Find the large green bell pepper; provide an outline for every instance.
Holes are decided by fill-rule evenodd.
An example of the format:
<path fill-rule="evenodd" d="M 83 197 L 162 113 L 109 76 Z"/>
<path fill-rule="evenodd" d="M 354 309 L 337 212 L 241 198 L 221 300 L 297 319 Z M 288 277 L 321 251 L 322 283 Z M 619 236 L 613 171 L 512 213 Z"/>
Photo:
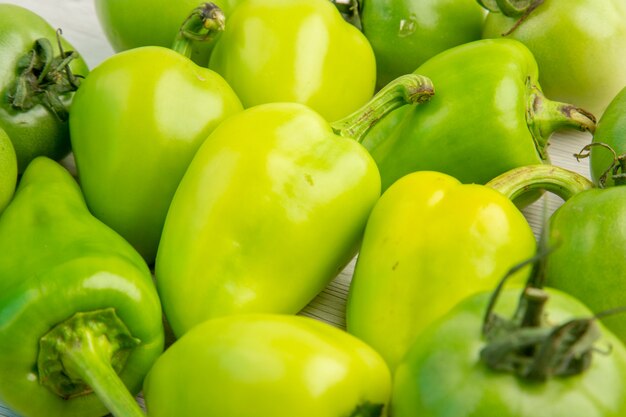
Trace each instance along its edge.
<path fill-rule="evenodd" d="M 329 0 L 247 0 L 235 8 L 222 35 L 213 49 L 209 65 L 226 79 L 241 99 L 245 107 L 272 102 L 296 102 L 305 104 L 321 114 L 329 122 L 348 115 L 369 100 L 374 92 L 376 73 L 375 60 L 372 48 L 363 34 L 345 21 Z"/>
<path fill-rule="evenodd" d="M 370 107 L 330 126 L 318 113 L 299 103 L 272 103 L 252 107 L 223 121 L 204 142 L 194 157 L 177 190 L 167 215 L 155 265 L 157 285 L 167 317 L 176 335 L 180 336 L 193 326 L 209 318 L 237 313 L 294 313 L 302 309 L 354 256 L 370 211 L 380 194 L 380 178 L 372 157 L 357 142 L 373 122 L 392 109 L 388 104 L 400 105 L 406 101 L 405 91 L 392 84 L 382 91 Z M 400 87 L 414 79 L 414 99 L 432 94 L 432 85 L 422 77 L 410 75 L 398 80 Z"/>
<path fill-rule="evenodd" d="M 149 269 L 139 254 L 118 235 L 89 213 L 77 184 L 65 169 L 50 159 L 39 157 L 32 161 L 23 176 L 14 198 L 0 218 L 0 400 L 25 417 L 95 417 L 107 414 L 107 409 L 117 416 L 143 416 L 141 409 L 127 390 L 137 393 L 147 372 L 163 349 L 163 329 L 160 304 Z"/>
<path fill-rule="evenodd" d="M 204 416 L 237 417 L 380 417 L 387 415 L 387 405 L 391 388 L 391 378 L 389 370 L 380 356 L 370 347 L 360 340 L 330 325 L 305 317 L 282 315 L 237 315 L 209 320 L 197 326 L 178 340 L 158 359 L 145 380 L 144 391 L 149 417 L 193 417 Z"/>
<path fill-rule="evenodd" d="M 82 189 L 89 207 L 94 215 L 126 238 L 144 257 L 149 264 L 154 261 L 165 217 L 176 188 L 195 152 L 212 130 L 226 117 L 243 109 L 238 97 L 219 74 L 195 64 L 185 56 L 191 52 L 192 40 L 182 35 L 175 42 L 175 51 L 157 46 L 137 48 L 114 55 L 95 68 L 75 95 L 70 120 L 71 140 Z M 210 14 L 218 11 L 208 4 L 195 10 L 185 24 L 182 33 L 195 33 L 204 31 L 206 26 L 211 27 L 209 34 L 219 32 L 220 16 Z"/>
<path fill-rule="evenodd" d="M 17 5 L 7 4 L 0 4 L 0 108 L 0 128 L 4 129 L 11 139 L 17 156 L 19 172 L 23 172 L 27 165 L 34 157 L 42 155 L 57 159 L 64 157 L 70 152 L 70 142 L 68 126 L 68 108 L 75 89 L 79 87 L 80 77 L 87 75 L 88 71 L 86 64 L 76 53 L 68 42 L 61 38 L 46 21 L 34 13 Z"/>
<path fill-rule="evenodd" d="M 464 185 L 452 177 L 441 173 L 421 171 L 403 177 L 387 189 L 374 208 L 368 221 L 349 292 L 346 314 L 347 329 L 379 351 L 393 370 L 409 348 L 423 330 L 468 295 L 492 288 L 510 267 L 535 254 L 535 238 L 526 219 L 510 200 L 487 186 L 474 184 Z"/>
<path fill-rule="evenodd" d="M 546 147 L 550 135 L 557 129 L 566 127 L 593 131 L 596 122 L 591 115 L 571 105 L 550 101 L 542 94 L 537 82 L 538 70 L 531 52 L 521 42 L 505 39 L 476 41 L 452 48 L 435 56 L 415 70 L 416 74 L 427 76 L 432 80 L 437 92 L 436 96 L 423 106 L 407 106 L 393 112 L 378 123 L 366 136 L 362 143 L 370 152 L 379 166 L 384 190 L 403 175 L 420 170 L 434 170 L 452 175 L 464 183 L 483 183 L 508 170 L 521 166 L 540 163 L 548 159 Z"/>

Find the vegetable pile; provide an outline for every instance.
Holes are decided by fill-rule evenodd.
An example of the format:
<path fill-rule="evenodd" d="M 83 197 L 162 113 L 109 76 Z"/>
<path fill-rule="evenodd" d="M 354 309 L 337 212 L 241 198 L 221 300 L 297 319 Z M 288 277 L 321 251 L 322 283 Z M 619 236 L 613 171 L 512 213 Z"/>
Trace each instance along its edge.
<path fill-rule="evenodd" d="M 22 417 L 180 416 L 261 417 L 447 417 L 480 416 L 623 417 L 626 412 L 626 212 L 622 203 L 626 171 L 626 4 L 620 0 L 224 0 L 211 3 L 135 0 L 94 0 L 98 18 L 115 53 L 91 69 L 59 29 L 24 7 L 0 3 L 0 401 Z M 353 261 L 345 312 L 345 330 L 302 314 L 305 308 Z M 589 159 L 589 178 L 551 163 L 549 143 L 555 131 L 584 131 L 589 144 L 570 158 Z M 547 192 L 564 199 L 555 213 L 544 212 L 543 227 L 535 233 L 521 210 Z"/>

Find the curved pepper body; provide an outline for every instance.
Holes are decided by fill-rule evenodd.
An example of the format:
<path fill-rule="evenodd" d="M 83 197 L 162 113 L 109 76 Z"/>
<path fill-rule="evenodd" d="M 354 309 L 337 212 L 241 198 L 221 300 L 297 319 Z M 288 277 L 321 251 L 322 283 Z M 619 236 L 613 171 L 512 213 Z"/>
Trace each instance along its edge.
<path fill-rule="evenodd" d="M 524 217 L 511 201 L 496 191 L 481 185 L 462 185 L 455 178 L 440 173 L 423 171 L 407 175 L 398 181 L 384 193 L 374 208 L 368 221 L 349 293 L 346 314 L 347 329 L 379 351 L 393 370 L 414 341 L 424 329 L 468 295 L 494 287 L 510 268 L 533 255 L 535 250 L 535 240 L 531 229 Z M 521 279 L 526 270 L 516 276 Z"/>
<path fill-rule="evenodd" d="M 222 35 L 214 48 L 210 61 L 209 67 L 221 74 L 231 85 L 246 107 L 270 102 L 296 102 L 305 104 L 321 114 L 328 122 L 338 120 L 356 110 L 370 99 L 374 91 L 376 72 L 374 54 L 365 36 L 345 21 L 332 3 L 326 0 L 253 0 L 244 2 L 234 10 Z"/>
<path fill-rule="evenodd" d="M 420 170 L 432 170 L 446 173 L 455 177 L 464 183 L 485 183 L 494 177 L 515 167 L 540 163 L 546 160 L 545 146 L 554 126 L 546 125 L 535 130 L 532 117 L 533 107 L 545 105 L 548 101 L 541 97 L 537 84 L 538 68 L 530 51 L 521 43 L 506 39 L 476 41 L 452 48 L 437 55 L 416 69 L 414 73 L 430 77 L 437 93 L 429 102 L 419 106 L 406 106 L 395 111 L 379 121 L 366 136 L 362 143 L 370 152 L 379 166 L 384 190 L 403 175 Z"/>
<path fill-rule="evenodd" d="M 18 61 L 32 49 L 37 39 L 44 38 L 49 40 L 55 55 L 59 54 L 55 29 L 39 16 L 30 11 L 19 6 L 8 4 L 0 4 L 0 43 L 2 47 L 0 54 L 0 92 L 3 98 L 0 102 L 0 128 L 4 129 L 11 139 L 17 156 L 19 171 L 23 172 L 27 165 L 35 157 L 41 155 L 60 160 L 70 152 L 70 140 L 67 120 L 61 120 L 51 111 L 42 104 L 38 104 L 26 111 L 13 108 L 8 99 L 19 75 Z M 82 59 L 73 59 L 69 66 L 76 76 L 85 76 L 89 73 L 86 64 Z M 61 97 L 65 104 L 69 104 L 74 93 L 67 93 Z M 61 43 L 66 52 L 75 50 L 62 38 Z"/>
<path fill-rule="evenodd" d="M 215 72 L 198 66 L 181 54 L 163 47 L 143 47 L 120 53 L 110 58 L 95 68 L 76 94 L 70 118 L 73 149 L 84 195 L 90 209 L 96 217 L 125 237 L 144 257 L 149 263 L 153 263 L 168 208 L 177 186 L 198 147 L 217 125 L 228 116 L 242 110 L 241 103 L 228 84 Z"/>
<path fill-rule="evenodd" d="M 15 191 L 17 180 L 17 161 L 14 149 L 10 139 L 6 133 L 0 127 L 0 214 L 9 203 Z"/>
<path fill-rule="evenodd" d="M 508 34 L 518 21 L 520 17 L 508 17 L 500 13 L 489 13 L 486 18 L 483 30 L 483 37 L 498 38 L 506 33 L 506 37 L 520 41 L 530 49 L 538 63 L 540 70 L 539 80 L 547 96 L 559 100 L 576 104 L 600 116 L 612 99 L 626 84 L 626 4 L 621 0 L 544 0 Z"/>
<path fill-rule="evenodd" d="M 150 417 L 171 416 L 187 417 L 206 416 L 237 417 L 311 417 L 384 416 L 391 388 L 390 373 L 382 358 L 371 348 L 361 341 L 330 325 L 304 317 L 283 315 L 238 315 L 210 320 L 197 326 L 173 344 L 157 362 L 147 377 L 144 386 L 144 393 Z M 178 380 L 192 383 L 184 384 L 171 383 Z"/>
<path fill-rule="evenodd" d="M 157 286 L 169 321 L 178 337 L 196 324 L 209 318 L 243 312 L 295 313 L 305 306 L 349 261 L 355 253 L 369 213 L 380 193 L 380 179 L 374 161 L 355 140 L 336 136 L 320 116 L 303 105 L 292 103 L 258 105 L 231 117 L 219 125 L 199 149 L 177 190 L 168 213 L 156 261 Z"/>
<path fill-rule="evenodd" d="M 428 59 L 441 52 L 457 45 L 480 39 L 484 15 L 479 5 L 473 0 L 361 0 L 360 20 L 363 32 L 371 44 L 376 58 L 377 80 L 377 87 L 380 88 L 399 76 L 411 73 Z"/>
<path fill-rule="evenodd" d="M 598 348 L 603 349 L 607 344 L 611 346 L 610 353 L 594 355 L 588 369 L 577 375 L 556 377 L 543 382 L 521 380 L 516 375 L 506 372 L 494 372 L 479 360 L 481 350 L 485 345 L 485 340 L 480 336 L 490 293 L 483 293 L 472 296 L 458 304 L 452 311 L 430 327 L 415 343 L 395 373 L 391 406 L 395 417 L 441 417 L 453 415 L 457 417 L 533 417 L 538 415 L 556 417 L 617 417 L 626 414 L 626 386 L 624 377 L 626 373 L 626 351 L 620 340 L 600 326 L 602 339 L 598 343 Z M 592 317 L 593 313 L 576 299 L 557 290 L 546 289 L 550 296 L 546 309 L 546 317 L 553 324 L 576 318 Z M 518 290 L 510 289 L 502 292 L 499 306 L 502 312 L 512 315 L 520 298 Z"/>
<path fill-rule="evenodd" d="M 55 394 L 40 382 L 41 375 L 37 370 L 40 339 L 54 326 L 66 320 L 76 313 L 112 308 L 139 343 L 132 351 L 119 375 L 130 391 L 137 394 L 146 373 L 163 349 L 163 332 L 160 303 L 148 268 L 139 254 L 117 234 L 93 217 L 88 211 L 77 184 L 65 169 L 49 159 L 41 157 L 34 160 L 25 172 L 12 202 L 0 218 L 0 381 L 0 400 L 24 416 L 102 416 L 108 412 L 95 393 L 86 393 L 65 399 Z"/>

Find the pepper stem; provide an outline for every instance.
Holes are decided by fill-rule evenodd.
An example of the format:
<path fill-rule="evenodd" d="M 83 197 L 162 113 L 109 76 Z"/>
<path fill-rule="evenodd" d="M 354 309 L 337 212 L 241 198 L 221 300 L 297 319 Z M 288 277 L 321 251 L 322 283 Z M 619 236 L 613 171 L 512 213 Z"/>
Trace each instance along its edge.
<path fill-rule="evenodd" d="M 596 125 L 596 119 L 594 115 L 585 110 L 570 104 L 550 100 L 546 98 L 538 87 L 530 83 L 529 79 L 528 86 L 530 91 L 526 117 L 528 126 L 531 133 L 542 158 L 547 159 L 546 147 L 548 139 L 555 131 L 566 128 L 594 133 Z"/>
<path fill-rule="evenodd" d="M 203 3 L 192 11 L 183 23 L 172 45 L 172 49 L 187 57 L 191 57 L 192 51 L 192 46 L 194 41 L 207 42 L 213 41 L 224 29 L 225 25 L 225 17 L 223 12 L 215 3 Z"/>
<path fill-rule="evenodd" d="M 331 126 L 336 134 L 345 137 L 350 137 L 361 143 L 370 129 L 387 114 L 400 107 L 407 104 L 416 104 L 428 101 L 434 94 L 434 88 L 430 79 L 421 75 L 413 74 L 407 74 L 399 77 L 389 83 L 378 92 L 371 100 L 358 110 L 338 121 L 331 123 Z"/>
<path fill-rule="evenodd" d="M 574 172 L 556 166 L 544 164 L 540 164 L 516 168 L 506 172 L 489 181 L 486 185 L 498 191 L 510 199 L 514 200 L 534 190 L 546 190 L 566 200 L 582 191 L 593 188 L 593 183 L 583 176 Z"/>
<path fill-rule="evenodd" d="M 32 49 L 18 60 L 17 67 L 18 77 L 14 85 L 8 91 L 8 101 L 15 110 L 26 111 L 37 105 L 41 104 L 53 113 L 60 121 L 64 122 L 68 120 L 69 114 L 67 107 L 61 97 L 66 94 L 77 90 L 80 84 L 80 77 L 73 74 L 70 68 L 71 62 L 78 57 L 78 53 L 71 51 L 64 51 L 61 42 L 61 31 L 60 28 L 57 32 L 57 41 L 60 54 L 55 57 L 52 44 L 48 38 L 41 38 L 36 40 Z"/>
<path fill-rule="evenodd" d="M 113 415 L 117 417 L 145 417 L 145 415 L 118 375 L 123 368 L 132 349 L 141 342 L 133 337 L 112 308 L 83 313 L 77 313 L 69 319 L 56 326 L 40 339 L 40 351 L 38 359 L 39 382 L 64 399 L 68 399 L 94 392 Z"/>

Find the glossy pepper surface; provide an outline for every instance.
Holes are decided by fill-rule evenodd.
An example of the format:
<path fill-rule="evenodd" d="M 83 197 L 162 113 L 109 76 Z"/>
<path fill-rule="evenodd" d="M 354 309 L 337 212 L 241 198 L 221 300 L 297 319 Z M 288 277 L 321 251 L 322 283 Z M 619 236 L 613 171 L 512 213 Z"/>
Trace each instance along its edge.
<path fill-rule="evenodd" d="M 563 127 L 587 130 L 595 129 L 595 120 L 590 114 L 569 104 L 553 102 L 544 97 L 537 82 L 538 68 L 530 51 L 521 42 L 505 39 L 476 41 L 452 48 L 437 55 L 416 69 L 414 73 L 430 77 L 437 92 L 433 99 L 421 106 L 406 106 L 391 113 L 374 126 L 368 133 L 362 143 L 370 152 L 379 166 L 384 190 L 403 175 L 420 170 L 432 170 L 446 173 L 455 177 L 464 183 L 484 183 L 498 175 L 513 168 L 548 161 L 546 148 L 550 135 L 556 130 Z"/>
<path fill-rule="evenodd" d="M 347 330 L 379 351 L 393 370 L 422 331 L 431 323 L 446 313 L 457 303 L 468 295 L 492 288 L 510 267 L 535 254 L 535 239 L 528 223 L 512 202 L 496 191 L 483 185 L 464 185 L 452 177 L 441 173 L 423 171 L 407 175 L 396 182 L 384 193 L 374 208 L 368 221 L 349 292 L 346 314 Z M 525 271 L 518 275 L 523 280 Z"/>
<path fill-rule="evenodd" d="M 238 315 L 209 320 L 197 326 L 174 343 L 156 363 L 146 378 L 144 392 L 148 413 L 151 417 L 170 416 L 188 417 L 205 416 L 238 417 L 293 417 L 346 417 L 350 416 L 379 417 L 387 415 L 386 408 L 390 393 L 390 373 L 384 361 L 371 347 L 341 330 L 324 323 L 304 317 L 283 315 Z"/>
<path fill-rule="evenodd" d="M 484 14 L 475 0 L 359 0 L 360 27 L 371 44 L 376 58 L 377 80 L 377 87 L 380 88 L 398 76 L 411 73 L 428 59 L 437 54 L 454 46 L 480 39 Z"/>
<path fill-rule="evenodd" d="M 380 178 L 372 157 L 356 142 L 359 136 L 345 135 L 351 129 L 370 125 L 360 112 L 355 114 L 356 123 L 344 120 L 330 125 L 317 113 L 300 103 L 270 103 L 249 108 L 227 119 L 218 126 L 198 150 L 178 188 L 168 212 L 155 266 L 157 285 L 168 319 L 176 335 L 180 336 L 196 324 L 210 318 L 238 313 L 296 313 L 320 292 L 343 268 L 355 254 L 370 211 L 380 194 Z M 432 94 L 432 85 L 418 83 L 417 96 L 425 85 Z"/>
<path fill-rule="evenodd" d="M 11 199 L 15 190 L 17 179 L 17 159 L 10 139 L 6 133 L 0 128 L 0 215 Z"/>
<path fill-rule="evenodd" d="M 141 410 L 126 389 L 135 394 L 140 390 L 144 376 L 163 349 L 163 332 L 160 303 L 148 268 L 139 254 L 117 234 L 93 217 L 88 211 L 77 184 L 65 169 L 50 159 L 40 157 L 33 160 L 25 172 L 13 200 L 0 218 L 0 382 L 0 400 L 25 417 L 53 416 L 104 416 L 110 411 L 117 416 L 141 416 Z"/>
<path fill-rule="evenodd" d="M 43 155 L 58 160 L 70 152 L 70 142 L 68 126 L 68 109 L 74 90 L 80 85 L 80 77 L 87 75 L 88 70 L 84 61 L 76 55 L 76 51 L 63 39 L 59 37 L 63 52 L 59 50 L 57 34 L 52 26 L 38 15 L 20 6 L 8 4 L 0 4 L 0 93 L 2 97 L 0 101 L 0 128 L 4 129 L 11 139 L 17 156 L 19 172 L 23 172 L 30 161 L 36 156 Z"/>
<path fill-rule="evenodd" d="M 270 102 L 295 102 L 306 104 L 330 122 L 346 116 L 367 102 L 374 93 L 376 73 L 374 54 L 365 36 L 354 27 L 346 22 L 332 3 L 326 0 L 250 0 L 238 5 L 228 19 L 228 24 L 213 50 L 209 65 L 229 82 L 246 107 Z"/>
<path fill-rule="evenodd" d="M 521 41 L 531 50 L 538 63 L 540 71 L 539 81 L 548 97 L 576 104 L 600 116 L 612 99 L 626 84 L 626 2 L 618 0 L 480 0 L 490 10 L 485 21 L 483 36 L 489 38 L 504 37 Z"/>
<path fill-rule="evenodd" d="M 148 263 L 154 262 L 158 244 L 168 208 L 177 186 L 198 147 L 221 121 L 230 115 L 242 110 L 239 99 L 223 78 L 213 71 L 198 66 L 185 56 L 192 42 L 182 36 L 175 43 L 176 51 L 157 46 L 137 48 L 114 55 L 96 67 L 75 96 L 70 121 L 72 145 L 83 192 L 89 207 L 94 215 L 126 238 L 144 257 Z M 206 21 L 214 19 L 204 7 L 193 12 L 185 27 L 190 30 L 199 30 Z"/>

